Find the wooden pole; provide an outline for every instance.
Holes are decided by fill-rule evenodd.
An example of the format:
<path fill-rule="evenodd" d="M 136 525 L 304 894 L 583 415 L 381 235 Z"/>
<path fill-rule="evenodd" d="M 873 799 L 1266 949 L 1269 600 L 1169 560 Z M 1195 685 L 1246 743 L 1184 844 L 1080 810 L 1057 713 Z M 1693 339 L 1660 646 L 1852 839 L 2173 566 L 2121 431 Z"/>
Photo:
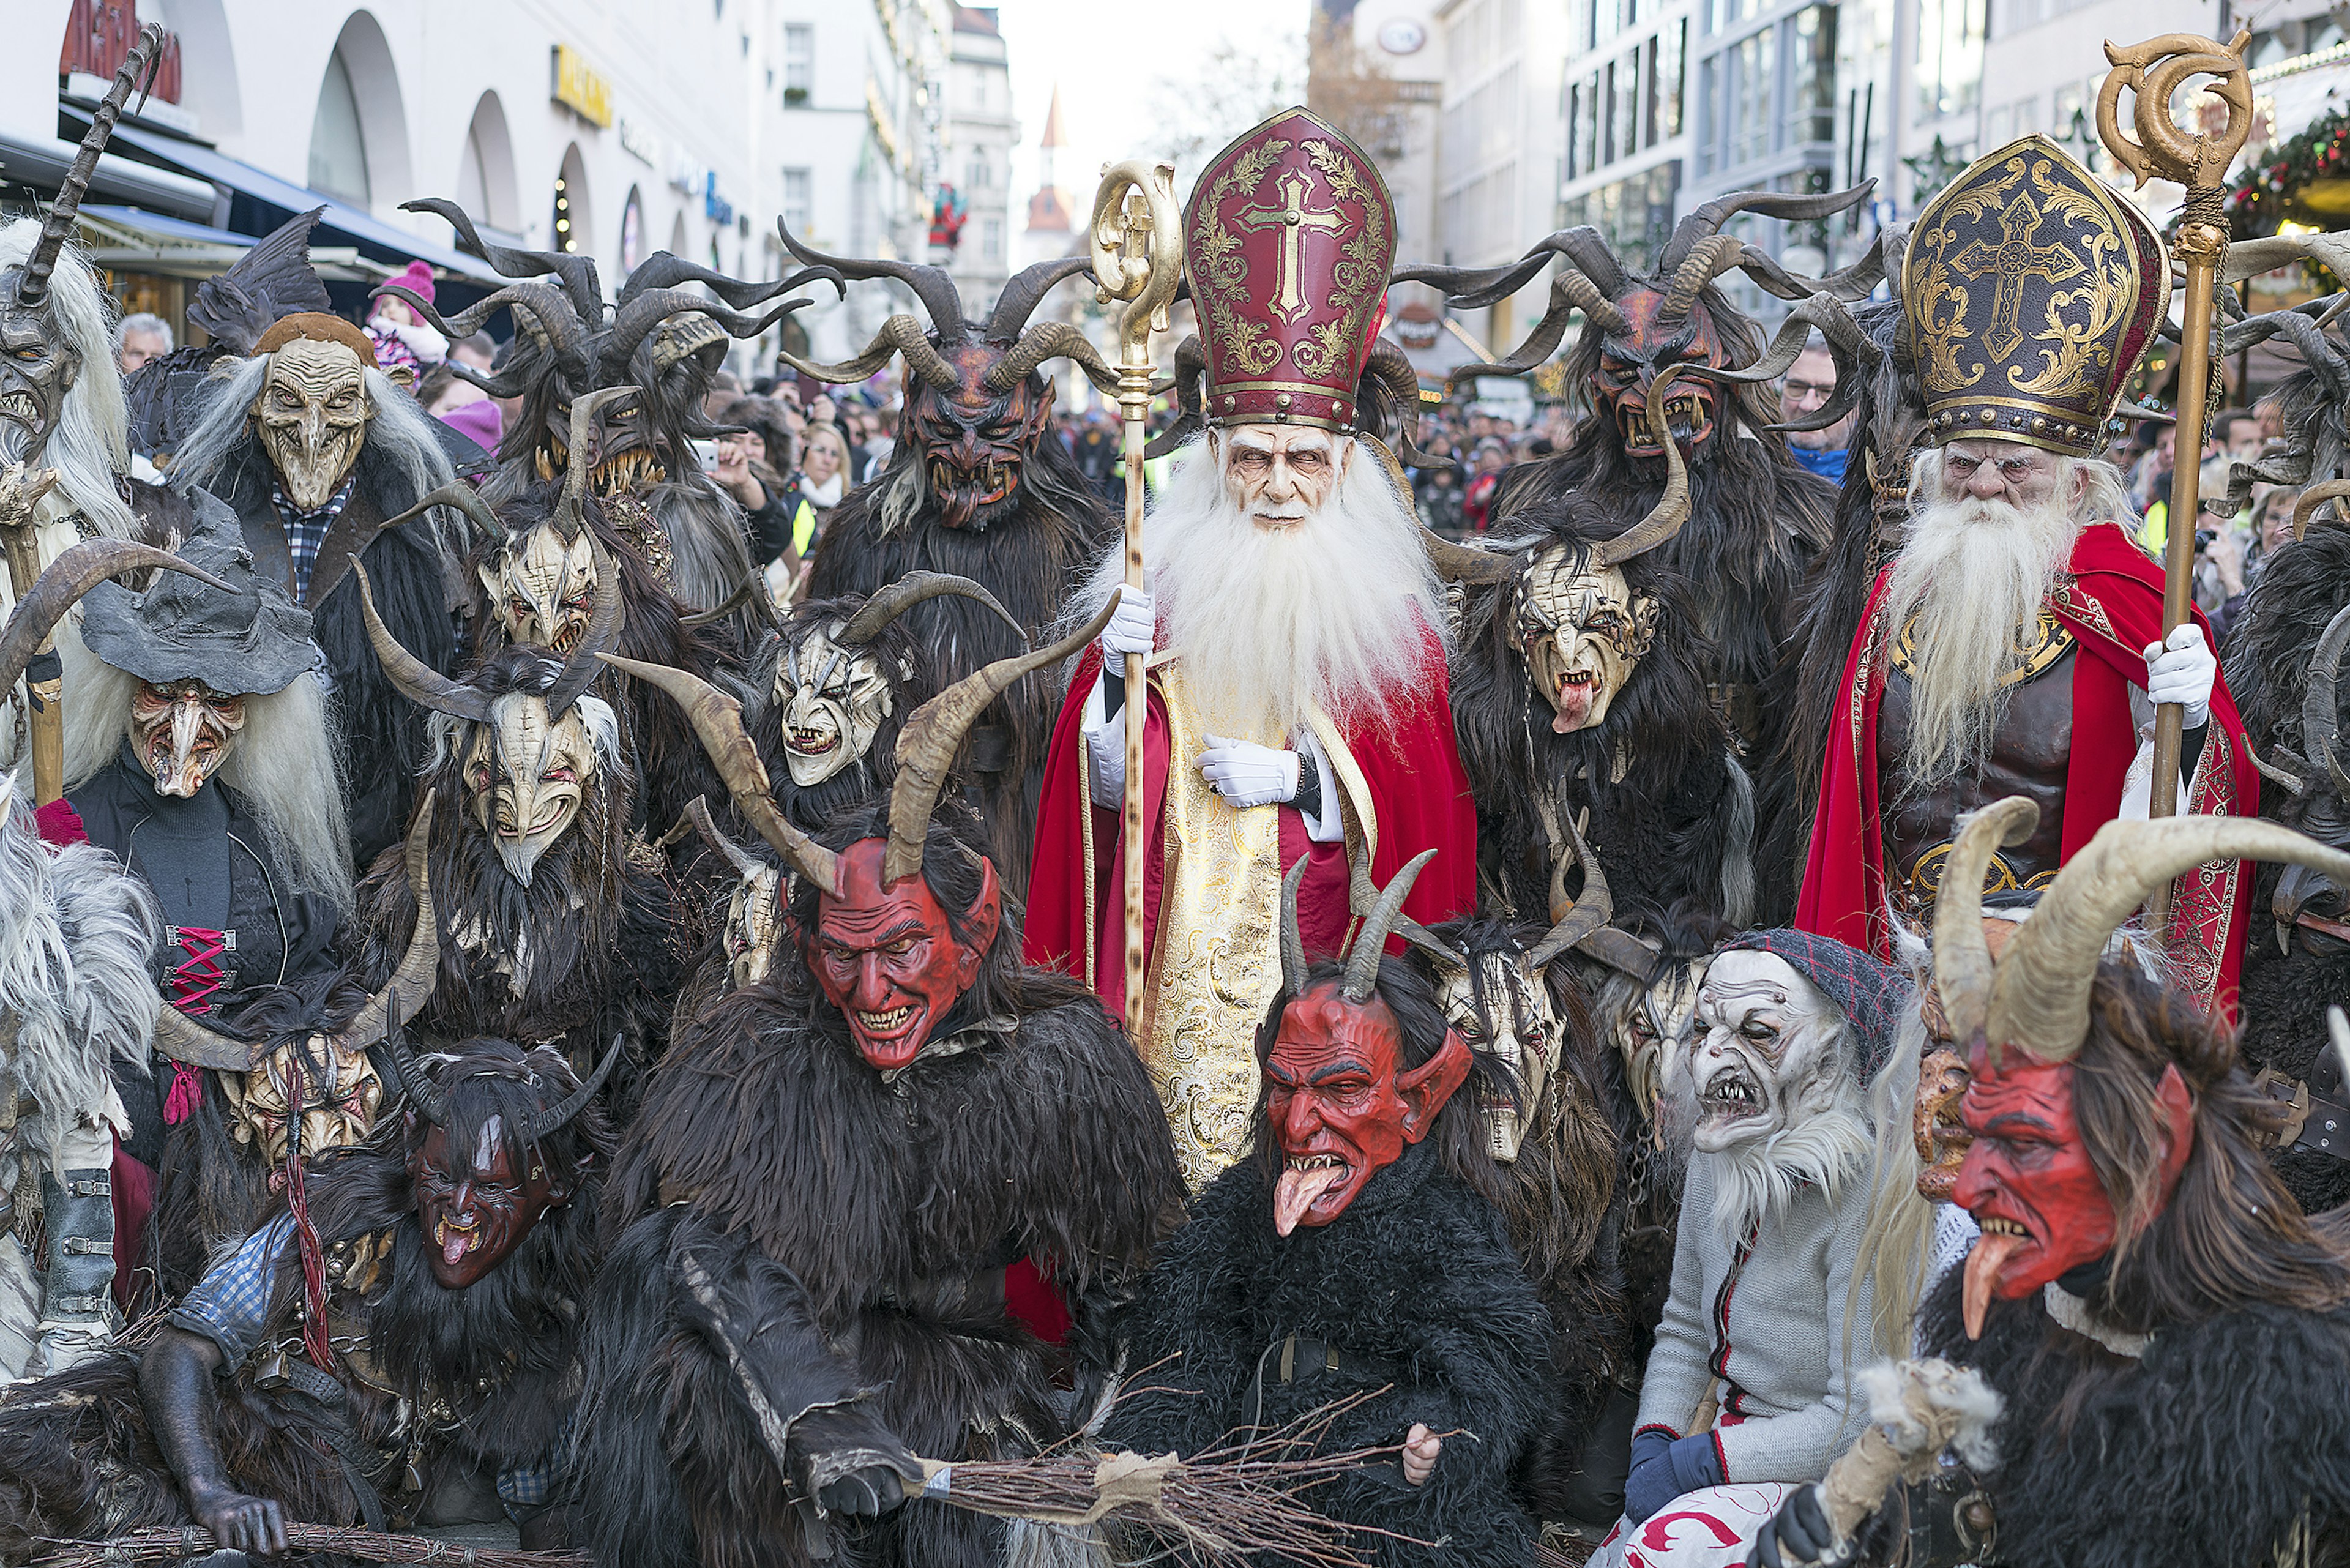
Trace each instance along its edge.
<path fill-rule="evenodd" d="M 27 665 L 24 683 L 29 707 L 29 742 L 36 808 L 62 796 L 62 752 L 61 668 L 52 635 L 45 639 Z M 0 478 L 0 547 L 5 550 L 15 605 L 22 606 L 41 573 L 35 514 L 39 501 L 57 482 L 55 471 L 16 468 Z"/>
<path fill-rule="evenodd" d="M 1105 168 L 1096 198 L 1089 245 L 1100 303 L 1122 301 L 1117 389 L 1122 423 L 1126 495 L 1126 583 L 1138 593 L 1145 587 L 1143 544 L 1147 419 L 1152 389 L 1149 334 L 1169 329 L 1168 311 L 1182 273 L 1181 240 L 1172 165 L 1131 159 Z M 1129 655 L 1124 673 L 1125 772 L 1122 810 L 1124 945 L 1124 1020 L 1130 1039 L 1140 1039 L 1145 992 L 1144 737 L 1147 725 L 1147 658 Z"/>
<path fill-rule="evenodd" d="M 2230 234 L 2223 205 L 2226 171 L 2250 133 L 2252 109 L 2250 79 L 2243 57 L 2251 33 L 2240 29 L 2227 47 L 2191 33 L 2168 35 L 2127 47 L 2105 44 L 2112 68 L 2101 88 L 2097 109 L 2099 134 L 2111 156 L 2135 175 L 2139 188 L 2156 175 L 2181 183 L 2188 194 L 2174 253 L 2185 274 L 2179 390 L 2165 551 L 2164 639 L 2189 619 L 2199 501 L 2199 478 L 2214 341 L 2213 298 Z M 2149 814 L 2156 818 L 2177 814 L 2184 722 L 2183 706 L 2167 702 L 2157 707 Z M 2189 78 L 2216 78 L 2210 90 L 2228 112 L 2222 130 L 2187 136 L 2172 116 L 2172 96 Z M 2159 940 L 2167 931 L 2169 895 L 2167 885 L 2148 898 L 2147 918 Z M 2124 89 L 2134 93 L 2135 140 L 2121 129 L 2117 106 Z"/>

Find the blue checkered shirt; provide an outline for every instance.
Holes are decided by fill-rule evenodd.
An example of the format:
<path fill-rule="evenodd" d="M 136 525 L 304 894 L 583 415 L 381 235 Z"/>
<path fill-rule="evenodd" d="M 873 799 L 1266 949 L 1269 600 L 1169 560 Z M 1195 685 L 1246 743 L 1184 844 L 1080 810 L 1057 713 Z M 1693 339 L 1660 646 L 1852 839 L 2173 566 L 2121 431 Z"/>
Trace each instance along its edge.
<path fill-rule="evenodd" d="M 272 476 L 272 501 L 283 522 L 295 574 L 295 592 L 297 599 L 307 595 L 311 576 L 328 530 L 348 504 L 355 490 L 357 476 L 355 471 L 317 510 L 302 511 L 286 495 L 281 482 Z"/>
<path fill-rule="evenodd" d="M 264 1341 L 271 1290 L 277 1270 L 292 1244 L 292 1216 L 280 1215 L 247 1238 L 231 1255 L 215 1264 L 168 1315 L 173 1325 L 213 1341 L 223 1352 L 222 1375 L 232 1375 Z M 500 1469 L 494 1484 L 503 1504 L 516 1513 L 547 1504 L 559 1496 L 572 1446 L 573 1418 L 567 1416 L 548 1459 L 532 1466 Z"/>

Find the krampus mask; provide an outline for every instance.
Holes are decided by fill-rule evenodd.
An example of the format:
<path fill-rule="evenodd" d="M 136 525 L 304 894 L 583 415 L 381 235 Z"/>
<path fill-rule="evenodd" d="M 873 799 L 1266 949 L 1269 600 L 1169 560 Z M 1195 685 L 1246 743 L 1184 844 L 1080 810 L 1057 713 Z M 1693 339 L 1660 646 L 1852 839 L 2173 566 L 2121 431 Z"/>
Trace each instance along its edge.
<path fill-rule="evenodd" d="M 2343 746 L 2338 691 L 2345 654 L 2350 654 L 2350 603 L 2334 611 L 2317 641 L 2307 668 L 2300 722 L 2301 753 L 2276 744 L 2271 759 L 2255 759 L 2264 774 L 2285 788 L 2290 798 L 2267 813 L 2318 841 L 2338 848 L 2350 848 L 2350 753 Z M 2332 954 L 2350 950 L 2350 883 L 2309 866 L 2297 864 L 2283 868 L 2272 893 L 2271 912 L 2280 950 L 2290 953 L 2295 937 L 2313 952 Z M 2305 493 L 2297 509 L 2302 522 L 2319 501 L 2350 494 L 2350 483 L 2333 482 Z"/>
<path fill-rule="evenodd" d="M 2010 797 L 1973 814 L 1952 848 L 1935 916 L 1933 951 L 1937 988 L 1953 1040 L 1963 1042 L 1971 1075 L 1961 1114 L 1971 1138 L 1955 1186 L 1955 1200 L 1972 1213 L 1981 1231 L 1966 1262 L 1962 1303 L 1969 1334 L 1979 1337 L 1991 1298 L 2019 1299 L 2127 1245 L 2167 1207 L 2195 1149 L 2195 1098 L 2177 1060 L 2168 1061 L 2137 1103 L 2150 1126 L 2135 1130 L 2151 1168 L 2123 1172 L 2106 1168 L 2091 1145 L 2076 1097 L 2085 1046 L 2101 1058 L 2116 1049 L 2092 1023 L 2091 994 L 2108 937 L 2156 888 L 2208 861 L 2257 857 L 2310 867 L 2342 881 L 2350 877 L 2350 857 L 2262 819 L 2189 817 L 2107 824 L 2063 869 L 1995 961 L 1982 933 L 1979 888 L 1995 850 L 2022 841 L 2037 826 L 2038 808 L 2028 798 Z M 2139 1074 L 2136 1065 L 2100 1059 L 2090 1064 L 2099 1075 Z M 2116 1129 L 2098 1129 L 2109 1145 Z"/>
<path fill-rule="evenodd" d="M 1113 604 L 1065 640 L 1031 654 L 995 661 L 938 695 L 910 717 L 900 735 L 888 813 L 889 836 L 861 838 L 837 851 L 827 848 L 788 822 L 774 804 L 768 776 L 743 724 L 740 702 L 688 671 L 605 655 L 605 661 L 670 693 L 685 708 L 743 818 L 753 824 L 792 869 L 819 890 L 815 921 L 793 933 L 825 996 L 843 1013 L 860 1054 L 879 1072 L 902 1071 L 920 1056 L 957 999 L 972 985 L 1002 925 L 1001 894 L 993 861 L 979 856 L 980 890 L 962 909 L 945 908 L 922 873 L 923 848 L 931 818 L 968 729 L 983 710 L 1017 679 L 1072 656 L 1107 625 Z"/>
<path fill-rule="evenodd" d="M 1304 860 L 1284 878 L 1281 936 L 1283 989 L 1266 1023 L 1272 1037 L 1263 1049 L 1266 1118 L 1282 1157 L 1274 1199 L 1275 1230 L 1286 1237 L 1299 1225 L 1322 1226 L 1337 1220 L 1379 1170 L 1429 1135 L 1440 1112 L 1468 1078 L 1473 1063 L 1469 1045 L 1449 1024 L 1439 1048 L 1417 1065 L 1403 1063 L 1403 1032 L 1393 1010 L 1376 990 L 1380 957 L 1411 886 L 1436 850 L 1423 851 L 1399 872 L 1365 917 L 1342 975 L 1316 980 L 1308 969 L 1296 909 Z"/>
<path fill-rule="evenodd" d="M 720 937 L 728 960 L 731 986 L 738 990 L 763 981 L 772 966 L 783 931 L 779 869 L 726 836 L 713 822 L 704 798 L 697 797 L 686 807 L 686 815 L 703 840 L 733 867 L 737 875 Z"/>
<path fill-rule="evenodd" d="M 1065 322 L 1027 322 L 1050 288 L 1090 266 L 1083 255 L 1046 262 L 1024 269 L 1005 285 L 984 325 L 967 323 L 956 285 L 941 268 L 903 262 L 837 258 L 811 250 L 778 223 L 782 240 L 799 261 L 854 281 L 889 277 L 913 291 L 931 320 L 928 333 L 910 313 L 891 316 L 862 354 L 837 365 L 816 364 L 785 352 L 783 359 L 806 376 L 833 384 L 860 383 L 898 354 L 905 356 L 906 391 L 898 440 L 920 450 L 926 485 L 943 526 L 982 532 L 1018 510 L 1026 463 L 1045 434 L 1053 405 L 1052 389 L 1039 367 L 1062 356 L 1077 363 L 1098 389 L 1114 390 L 1116 377 L 1079 329 Z"/>
<path fill-rule="evenodd" d="M 44 218 L 40 235 L 26 263 L 0 275 L 0 467 L 38 465 L 47 443 L 64 419 L 67 397 L 84 367 L 69 333 L 57 321 L 50 283 L 105 144 L 130 95 L 150 78 L 160 56 L 164 29 L 151 22 L 126 54 Z"/>
<path fill-rule="evenodd" d="M 623 1041 L 617 1038 L 589 1078 L 558 1101 L 525 1114 L 511 1127 L 500 1112 L 473 1121 L 452 1115 L 447 1086 L 434 1084 L 396 1041 L 380 1054 L 380 1065 L 400 1084 L 407 1099 L 405 1137 L 418 1221 L 427 1243 L 425 1259 L 435 1282 L 447 1290 L 465 1289 L 493 1272 L 525 1241 L 545 1213 L 569 1201 L 580 1173 L 569 1162 L 556 1163 L 542 1146 L 588 1106 L 623 1053 Z M 558 1053 L 550 1053 L 539 1072 L 559 1080 L 570 1075 Z"/>

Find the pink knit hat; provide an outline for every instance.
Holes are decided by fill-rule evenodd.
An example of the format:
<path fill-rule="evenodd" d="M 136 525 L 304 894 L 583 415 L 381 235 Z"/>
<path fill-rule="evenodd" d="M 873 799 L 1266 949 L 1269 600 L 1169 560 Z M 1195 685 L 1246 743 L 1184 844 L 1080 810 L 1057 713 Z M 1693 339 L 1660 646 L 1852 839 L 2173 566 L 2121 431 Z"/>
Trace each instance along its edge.
<path fill-rule="evenodd" d="M 435 303 L 434 286 L 432 269 L 429 264 L 421 260 L 412 260 L 402 273 L 386 280 L 387 284 L 407 287 L 427 304 Z"/>

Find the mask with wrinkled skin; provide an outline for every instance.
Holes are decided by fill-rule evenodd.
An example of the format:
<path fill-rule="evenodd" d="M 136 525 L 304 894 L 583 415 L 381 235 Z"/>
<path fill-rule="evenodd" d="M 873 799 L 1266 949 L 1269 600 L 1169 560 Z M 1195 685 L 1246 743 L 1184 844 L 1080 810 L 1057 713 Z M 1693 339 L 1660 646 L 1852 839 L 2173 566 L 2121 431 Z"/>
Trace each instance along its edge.
<path fill-rule="evenodd" d="M 519 1247 L 549 1209 L 562 1206 L 571 1194 L 567 1185 L 554 1179 L 535 1147 L 519 1161 L 508 1148 L 502 1117 L 492 1116 L 482 1127 L 476 1148 L 468 1155 L 441 1126 L 432 1126 L 412 1147 L 409 1160 L 417 1219 L 426 1242 L 425 1260 L 435 1281 L 445 1290 L 463 1290 L 487 1276 Z"/>
<path fill-rule="evenodd" d="M 224 763 L 237 743 L 246 721 L 244 696 L 217 692 L 199 680 L 191 679 L 162 684 L 140 681 L 132 692 L 130 718 L 134 753 L 153 778 L 159 794 L 192 799 Z"/>
<path fill-rule="evenodd" d="M 348 346 L 338 342 L 296 337 L 275 350 L 251 418 L 293 505 L 308 512 L 325 505 L 356 464 L 373 410 L 366 391 L 360 359 Z"/>
<path fill-rule="evenodd" d="M 16 303 L 16 292 L 25 272 L 17 266 L 0 280 L 0 467 L 15 464 L 37 465 L 62 419 L 67 397 L 78 378 L 82 364 L 44 307 L 28 307 Z"/>
<path fill-rule="evenodd" d="M 1972 1139 L 1962 1120 L 1961 1105 L 1972 1077 L 1964 1060 L 1957 1052 L 1945 1046 L 1929 1052 L 1921 1061 L 1912 1112 L 1913 1139 L 1921 1167 L 1915 1185 L 1920 1196 L 1932 1202 L 1951 1202 L 1960 1170 Z"/>
<path fill-rule="evenodd" d="M 1701 962 L 1662 964 L 1650 986 L 1633 993 L 1627 1004 L 1618 1008 L 1607 1022 L 1608 1039 L 1624 1065 L 1626 1083 L 1644 1120 L 1653 1125 L 1664 1084 L 1670 1079 L 1687 1048 L 1705 964 Z"/>
<path fill-rule="evenodd" d="M 1652 597 L 1634 594 L 1620 567 L 1574 570 L 1575 551 L 1561 544 L 1541 552 L 1522 576 L 1512 645 L 1524 654 L 1530 680 L 1555 710 L 1554 732 L 1568 733 L 1598 726 L 1652 645 L 1659 608 Z"/>
<path fill-rule="evenodd" d="M 539 523 L 476 569 L 494 617 L 510 644 L 545 648 L 567 658 L 585 634 L 592 617 L 597 577 L 590 543 L 584 529 L 567 543 L 551 520 Z"/>
<path fill-rule="evenodd" d="M 1695 1147 L 1709 1155 L 1769 1138 L 1830 1107 L 1837 1087 L 1835 1045 L 1845 1024 L 1841 1014 L 1814 985 L 1783 959 L 1768 951 L 1740 950 L 1722 952 L 1714 959 L 1699 991 L 1695 1019 L 1703 1033 L 1690 1049 L 1690 1074 L 1700 1117 L 1694 1137 Z"/>
<path fill-rule="evenodd" d="M 585 786 L 598 766 L 591 737 L 576 706 L 550 725 L 543 695 L 520 691 L 504 693 L 493 703 L 491 722 L 473 726 L 467 748 L 464 778 L 476 821 L 490 836 L 510 875 L 527 888 L 536 861 L 578 817 Z"/>
<path fill-rule="evenodd" d="M 247 1073 L 223 1072 L 218 1077 L 232 1106 L 236 1141 L 255 1145 L 270 1165 L 282 1164 L 288 1149 L 288 1123 L 293 1119 L 291 1081 L 298 1054 L 300 1072 L 300 1147 L 306 1159 L 325 1149 L 356 1146 L 367 1138 L 384 1097 L 384 1086 L 366 1052 L 348 1047 L 339 1038 L 316 1033 L 281 1044 Z"/>
<path fill-rule="evenodd" d="M 723 939 L 728 957 L 733 985 L 738 990 L 759 983 L 769 971 L 783 929 L 778 911 L 778 872 L 771 866 L 761 865 L 742 875 L 731 897 Z"/>
<path fill-rule="evenodd" d="M 1559 1064 L 1563 1033 L 1546 983 L 1539 972 L 1529 972 L 1521 961 L 1498 952 L 1480 954 L 1474 961 L 1482 972 L 1485 1006 L 1479 1008 L 1471 969 L 1447 967 L 1440 980 L 1440 999 L 1448 1024 L 1473 1050 L 1492 1055 L 1508 1067 L 1519 1088 L 1519 1105 L 1494 1096 L 1483 1106 L 1492 1155 L 1503 1162 L 1514 1162 L 1527 1128 Z"/>
<path fill-rule="evenodd" d="M 787 768 L 795 784 L 805 789 L 831 778 L 864 757 L 894 705 L 891 684 L 870 649 L 843 647 L 835 641 L 843 623 L 835 622 L 785 650 L 777 662 L 772 699 L 785 709 L 782 733 Z"/>

